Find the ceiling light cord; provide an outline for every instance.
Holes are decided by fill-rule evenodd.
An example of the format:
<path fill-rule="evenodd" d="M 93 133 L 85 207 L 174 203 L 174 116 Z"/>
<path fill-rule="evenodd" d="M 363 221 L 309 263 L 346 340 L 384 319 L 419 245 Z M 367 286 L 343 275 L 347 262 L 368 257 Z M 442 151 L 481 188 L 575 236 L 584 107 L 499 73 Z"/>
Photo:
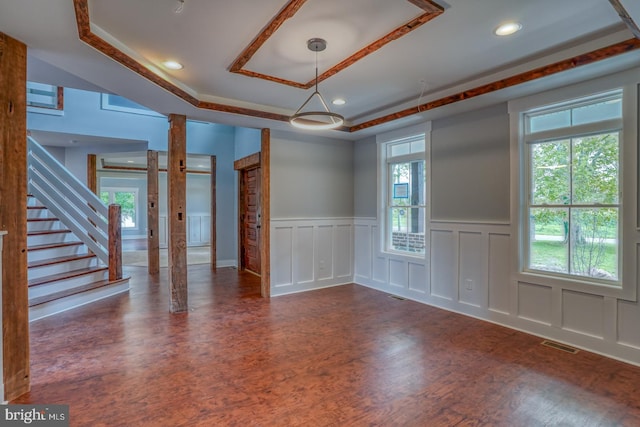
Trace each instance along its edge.
<path fill-rule="evenodd" d="M 311 50 L 315 52 L 315 90 L 289 119 L 290 124 L 301 129 L 318 130 L 323 130 L 334 129 L 344 124 L 344 117 L 336 113 L 331 112 L 325 100 L 319 91 L 318 85 L 319 81 L 318 66 L 318 52 L 326 49 L 326 40 L 315 38 L 307 41 L 307 47 Z M 302 111 L 315 95 L 319 99 L 324 111 Z"/>

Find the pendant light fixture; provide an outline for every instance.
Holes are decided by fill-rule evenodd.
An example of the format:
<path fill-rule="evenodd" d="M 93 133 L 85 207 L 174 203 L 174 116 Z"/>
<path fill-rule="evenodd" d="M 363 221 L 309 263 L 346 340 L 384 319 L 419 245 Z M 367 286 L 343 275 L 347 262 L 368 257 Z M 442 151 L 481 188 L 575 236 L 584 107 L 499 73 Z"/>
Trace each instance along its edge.
<path fill-rule="evenodd" d="M 324 99 L 318 90 L 318 52 L 325 50 L 327 45 L 326 40 L 319 38 L 313 38 L 307 41 L 307 45 L 308 49 L 316 53 L 315 84 L 315 90 L 289 120 L 294 127 L 311 130 L 321 130 L 334 129 L 344 124 L 344 117 L 336 113 L 330 111 Z M 318 98 L 324 110 L 306 111 L 304 109 L 314 97 Z"/>

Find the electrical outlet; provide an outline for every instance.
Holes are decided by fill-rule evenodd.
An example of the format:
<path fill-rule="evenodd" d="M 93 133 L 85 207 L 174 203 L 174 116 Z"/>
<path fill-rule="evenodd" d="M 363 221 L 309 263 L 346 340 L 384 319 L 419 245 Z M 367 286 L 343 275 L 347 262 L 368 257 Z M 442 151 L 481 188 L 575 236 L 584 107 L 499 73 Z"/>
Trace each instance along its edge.
<path fill-rule="evenodd" d="M 472 279 L 466 279 L 465 282 L 465 286 L 466 290 L 473 290 L 473 284 L 474 284 Z"/>

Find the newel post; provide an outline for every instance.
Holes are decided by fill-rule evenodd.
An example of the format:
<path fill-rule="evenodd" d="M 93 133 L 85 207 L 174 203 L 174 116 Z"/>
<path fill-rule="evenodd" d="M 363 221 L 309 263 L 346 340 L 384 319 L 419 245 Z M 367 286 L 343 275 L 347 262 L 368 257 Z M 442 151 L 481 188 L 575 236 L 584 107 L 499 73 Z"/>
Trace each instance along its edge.
<path fill-rule="evenodd" d="M 108 222 L 109 257 L 109 280 L 112 281 L 122 279 L 122 256 L 121 233 L 121 209 L 120 205 L 114 204 L 109 205 Z"/>

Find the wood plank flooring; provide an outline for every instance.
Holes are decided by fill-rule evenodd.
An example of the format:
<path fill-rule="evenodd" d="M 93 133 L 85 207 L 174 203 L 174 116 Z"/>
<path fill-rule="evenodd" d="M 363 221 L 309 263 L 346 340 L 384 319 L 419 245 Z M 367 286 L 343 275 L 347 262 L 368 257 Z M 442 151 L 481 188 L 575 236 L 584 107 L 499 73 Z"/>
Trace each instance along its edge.
<path fill-rule="evenodd" d="M 410 301 L 396 300 L 382 293 L 355 284 L 263 300 L 257 278 L 226 267 L 213 273 L 208 266 L 192 266 L 189 270 L 189 313 L 171 316 L 165 268 L 157 280 L 148 277 L 144 268 L 129 268 L 124 273 L 131 276 L 131 292 L 32 323 L 32 391 L 12 403 L 70 404 L 71 426 L 558 426 L 640 426 L 640 368 L 582 351 L 574 355 L 540 345 L 542 340 L 536 337 Z"/>

